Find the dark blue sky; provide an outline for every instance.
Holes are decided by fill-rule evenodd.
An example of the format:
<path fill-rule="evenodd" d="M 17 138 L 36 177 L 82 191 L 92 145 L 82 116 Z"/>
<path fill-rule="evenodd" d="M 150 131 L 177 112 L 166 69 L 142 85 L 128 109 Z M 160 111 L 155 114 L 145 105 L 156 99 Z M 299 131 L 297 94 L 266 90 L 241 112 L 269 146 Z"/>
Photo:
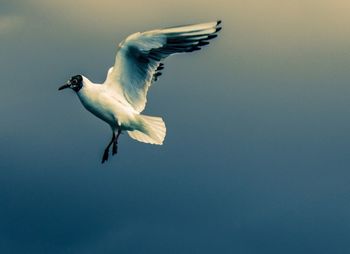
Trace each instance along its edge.
<path fill-rule="evenodd" d="M 197 1 L 159 1 L 114 3 L 110 1 L 56 1 L 33 0 L 22 3 L 0 0 L 0 68 L 1 80 L 0 107 L 0 253 L 51 253 L 55 254 L 78 253 L 203 253 L 271 254 L 350 253 L 350 135 L 350 85 L 350 50 L 348 3 L 340 0 L 332 1 L 220 1 L 207 4 Z M 128 35 L 134 32 L 163 27 L 223 19 L 223 30 L 210 46 L 197 53 L 175 56 L 167 60 L 164 72 L 159 81 L 151 88 L 145 113 L 163 117 L 167 125 L 167 136 L 163 147 L 137 143 L 126 135 L 121 136 L 118 156 L 101 166 L 100 161 L 103 150 L 110 137 L 110 129 L 106 124 L 85 111 L 72 91 L 57 92 L 57 88 L 74 74 L 83 74 L 95 82 L 102 82 L 109 67 L 113 64 L 116 45 Z"/>

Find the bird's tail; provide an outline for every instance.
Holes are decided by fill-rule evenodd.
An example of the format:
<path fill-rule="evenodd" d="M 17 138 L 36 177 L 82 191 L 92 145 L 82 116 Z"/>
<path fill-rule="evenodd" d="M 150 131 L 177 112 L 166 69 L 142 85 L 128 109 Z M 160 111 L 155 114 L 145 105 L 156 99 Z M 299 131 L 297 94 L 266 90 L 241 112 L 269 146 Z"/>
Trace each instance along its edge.
<path fill-rule="evenodd" d="M 164 122 L 162 118 L 158 117 L 149 116 L 143 115 L 138 115 L 139 119 L 140 127 L 136 130 L 132 131 L 128 131 L 129 136 L 134 139 L 141 142 L 159 145 L 162 145 L 165 137 L 166 135 L 166 127 Z"/>

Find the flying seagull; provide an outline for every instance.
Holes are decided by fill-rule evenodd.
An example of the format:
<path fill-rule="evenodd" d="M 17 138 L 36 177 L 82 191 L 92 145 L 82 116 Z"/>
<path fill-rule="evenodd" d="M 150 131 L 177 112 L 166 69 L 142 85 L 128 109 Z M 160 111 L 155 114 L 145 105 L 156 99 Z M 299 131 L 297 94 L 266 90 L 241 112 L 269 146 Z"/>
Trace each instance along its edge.
<path fill-rule="evenodd" d="M 95 84 L 82 75 L 76 75 L 71 77 L 69 81 L 58 89 L 59 90 L 70 88 L 75 91 L 84 107 L 93 114 L 109 124 L 112 130 L 112 137 L 104 151 L 102 159 L 102 163 L 108 160 L 110 146 L 113 145 L 112 150 L 112 156 L 117 153 L 118 138 L 123 131 L 127 131 L 130 137 L 141 142 L 159 145 L 163 144 L 166 133 L 166 128 L 163 119 L 159 117 L 149 116 L 141 114 L 145 107 L 147 99 L 147 92 L 152 83 L 158 79 L 164 66 L 162 62 L 165 58 L 173 54 L 195 51 L 208 44 L 211 39 L 217 37 L 217 32 L 221 30 L 221 21 L 212 22 L 167 28 L 135 33 L 129 36 L 123 41 L 119 45 L 115 60 L 114 66 L 108 70 L 107 77 L 103 84 Z"/>

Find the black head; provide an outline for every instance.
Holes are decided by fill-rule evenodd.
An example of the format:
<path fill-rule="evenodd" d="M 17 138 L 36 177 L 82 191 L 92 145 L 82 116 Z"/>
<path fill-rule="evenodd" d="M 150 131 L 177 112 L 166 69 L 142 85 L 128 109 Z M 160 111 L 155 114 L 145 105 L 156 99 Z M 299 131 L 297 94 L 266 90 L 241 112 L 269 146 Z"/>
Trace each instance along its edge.
<path fill-rule="evenodd" d="M 71 78 L 67 83 L 62 86 L 58 88 L 58 90 L 62 90 L 67 88 L 71 88 L 72 89 L 76 92 L 77 92 L 82 88 L 83 84 L 83 79 L 81 75 L 76 75 L 72 77 Z"/>

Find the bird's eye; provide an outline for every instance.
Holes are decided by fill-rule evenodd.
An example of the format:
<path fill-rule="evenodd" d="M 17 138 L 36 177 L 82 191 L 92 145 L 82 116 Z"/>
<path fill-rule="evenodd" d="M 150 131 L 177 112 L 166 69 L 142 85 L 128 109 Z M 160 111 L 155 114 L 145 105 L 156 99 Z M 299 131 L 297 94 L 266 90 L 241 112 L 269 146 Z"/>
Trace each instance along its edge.
<path fill-rule="evenodd" d="M 77 84 L 77 80 L 75 78 L 72 82 L 73 85 L 76 85 Z"/>

